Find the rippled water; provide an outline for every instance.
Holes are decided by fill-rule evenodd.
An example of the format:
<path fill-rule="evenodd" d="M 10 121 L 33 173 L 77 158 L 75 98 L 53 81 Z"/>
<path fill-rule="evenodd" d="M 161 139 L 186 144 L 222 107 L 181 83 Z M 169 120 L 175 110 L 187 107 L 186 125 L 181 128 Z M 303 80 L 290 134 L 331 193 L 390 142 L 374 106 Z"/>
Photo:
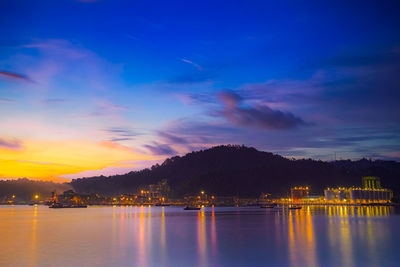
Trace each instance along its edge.
<path fill-rule="evenodd" d="M 90 207 L 86 209 L 50 209 L 44 206 L 0 206 L 0 266 L 175 266 L 399 266 L 400 258 L 400 217 L 393 207 L 305 207 L 301 210 L 275 212 L 268 209 L 252 208 L 207 208 L 200 211 L 185 211 L 176 207 Z"/>

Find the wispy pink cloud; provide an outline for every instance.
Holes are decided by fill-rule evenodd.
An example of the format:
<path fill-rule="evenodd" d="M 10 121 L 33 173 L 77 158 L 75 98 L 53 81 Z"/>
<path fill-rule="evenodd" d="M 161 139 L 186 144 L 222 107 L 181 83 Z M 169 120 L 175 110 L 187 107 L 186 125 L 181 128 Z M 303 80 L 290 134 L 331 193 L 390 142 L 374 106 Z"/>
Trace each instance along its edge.
<path fill-rule="evenodd" d="M 190 60 L 183 58 L 181 58 L 181 61 L 192 65 L 198 69 L 200 71 L 204 70 L 203 69 L 203 67 L 198 64 L 197 64 Z"/>
<path fill-rule="evenodd" d="M 0 138 L 0 148 L 8 149 L 13 150 L 18 150 L 22 149 L 22 146 L 20 142 L 16 140 L 10 141 Z"/>
<path fill-rule="evenodd" d="M 34 81 L 27 76 L 26 75 L 13 72 L 8 71 L 4 71 L 0 70 L 0 77 L 8 78 L 9 79 L 21 81 L 25 82 L 34 83 Z"/>

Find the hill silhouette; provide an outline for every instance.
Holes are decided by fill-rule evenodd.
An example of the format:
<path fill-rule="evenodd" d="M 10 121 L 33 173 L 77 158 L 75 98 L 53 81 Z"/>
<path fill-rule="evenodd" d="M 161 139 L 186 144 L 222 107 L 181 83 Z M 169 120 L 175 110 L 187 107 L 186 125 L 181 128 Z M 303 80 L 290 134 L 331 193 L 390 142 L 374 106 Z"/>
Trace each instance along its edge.
<path fill-rule="evenodd" d="M 167 179 L 173 191 L 174 197 L 181 197 L 186 194 L 195 194 L 202 190 L 221 196 L 257 197 L 261 192 L 268 192 L 274 195 L 281 195 L 287 193 L 290 187 L 296 185 L 310 185 L 312 193 L 323 194 L 323 189 L 329 186 L 344 186 L 361 185 L 361 176 L 380 176 L 383 186 L 399 193 L 400 185 L 400 163 L 394 161 L 370 160 L 364 159 L 357 161 L 344 160 L 331 162 L 318 161 L 310 159 L 289 159 L 272 153 L 259 151 L 254 148 L 235 145 L 224 145 L 189 153 L 182 157 L 177 156 L 166 159 L 161 165 L 157 164 L 148 169 L 132 172 L 126 174 L 107 177 L 102 176 L 76 179 L 70 182 L 75 191 L 86 194 L 91 193 L 98 193 L 106 195 L 125 193 L 135 193 L 143 185 L 155 183 L 163 179 Z"/>
<path fill-rule="evenodd" d="M 46 181 L 38 181 L 30 180 L 26 178 L 22 178 L 17 180 L 10 180 L 0 181 L 0 201 L 4 200 L 15 194 L 17 202 L 22 201 L 32 201 L 34 194 L 39 194 L 42 200 L 51 196 L 51 192 L 61 193 L 72 188 L 68 183 L 57 183 Z"/>

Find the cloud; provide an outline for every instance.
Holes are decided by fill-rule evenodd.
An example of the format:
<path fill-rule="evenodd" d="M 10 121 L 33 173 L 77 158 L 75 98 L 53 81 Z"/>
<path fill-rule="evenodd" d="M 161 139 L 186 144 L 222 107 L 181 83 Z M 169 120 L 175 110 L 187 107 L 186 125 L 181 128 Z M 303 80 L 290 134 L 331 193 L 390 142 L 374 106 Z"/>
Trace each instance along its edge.
<path fill-rule="evenodd" d="M 203 67 L 202 67 L 198 64 L 197 64 L 190 60 L 183 58 L 181 58 L 181 61 L 186 63 L 190 64 L 200 71 L 204 70 Z"/>
<path fill-rule="evenodd" d="M 50 53 L 52 56 L 57 55 L 61 55 L 65 58 L 74 59 L 74 60 L 78 59 L 87 58 L 93 55 L 90 51 L 86 50 L 81 47 L 66 40 L 58 39 L 50 39 L 48 40 L 37 40 L 31 43 L 21 46 L 24 48 L 32 48 L 37 49 L 43 52 Z"/>
<path fill-rule="evenodd" d="M 114 138 L 110 140 L 114 142 L 122 141 L 126 141 L 133 140 L 133 138 Z"/>
<path fill-rule="evenodd" d="M 139 132 L 135 132 L 129 128 L 117 127 L 113 127 L 115 128 L 111 128 L 105 129 L 106 132 L 114 134 L 118 134 L 122 136 L 136 136 L 141 134 Z"/>
<path fill-rule="evenodd" d="M 153 145 L 145 145 L 146 148 L 154 155 L 175 155 L 179 153 L 173 149 L 170 145 L 166 144 L 160 144 L 156 142 L 154 142 Z"/>
<path fill-rule="evenodd" d="M 181 148 L 186 151 L 190 151 L 196 149 L 202 149 L 206 147 L 209 147 L 215 144 L 222 144 L 239 141 L 240 137 L 241 131 L 235 127 L 228 125 L 223 121 L 213 121 L 190 118 L 181 118 L 172 121 L 165 125 L 165 126 L 159 133 L 159 137 L 165 142 Z"/>
<path fill-rule="evenodd" d="M 180 60 L 195 67 L 197 69 L 195 70 L 190 70 L 185 72 L 181 74 L 176 75 L 172 77 L 168 80 L 169 83 L 184 84 L 210 83 L 215 79 L 216 75 L 218 72 L 223 66 L 219 65 L 208 65 L 206 68 L 190 60 L 183 58 Z"/>
<path fill-rule="evenodd" d="M 240 107 L 242 100 L 240 96 L 233 92 L 226 91 L 220 93 L 220 99 L 224 106 L 224 110 L 220 111 L 220 114 L 233 124 L 241 126 L 248 126 L 266 129 L 290 129 L 299 126 L 309 125 L 300 118 L 289 112 L 285 112 L 278 110 L 273 110 L 266 105 L 260 106 Z"/>
<path fill-rule="evenodd" d="M 15 102 L 15 100 L 13 99 L 8 98 L 0 97 L 0 102 Z"/>
<path fill-rule="evenodd" d="M 111 127 L 103 130 L 110 135 L 110 140 L 116 142 L 123 141 L 127 141 L 134 140 L 133 136 L 134 137 L 136 137 L 144 134 L 143 132 L 136 129 L 127 128 L 123 127 Z"/>
<path fill-rule="evenodd" d="M 189 142 L 185 138 L 169 133 L 163 131 L 159 131 L 158 134 L 161 138 L 162 138 L 167 142 L 175 144 L 186 144 Z"/>
<path fill-rule="evenodd" d="M 98 108 L 105 111 L 115 112 L 116 111 L 125 111 L 129 108 L 128 107 L 121 105 L 116 104 L 106 99 L 100 99 L 102 100 L 98 100 L 97 103 Z"/>
<path fill-rule="evenodd" d="M 27 76 L 26 75 L 13 72 L 8 71 L 0 70 L 0 77 L 4 77 L 13 80 L 26 82 L 33 83 L 35 82 L 32 80 Z"/>
<path fill-rule="evenodd" d="M 0 138 L 0 148 L 12 150 L 18 150 L 22 149 L 22 147 L 21 143 L 15 140 L 13 141 L 8 141 L 4 139 Z"/>

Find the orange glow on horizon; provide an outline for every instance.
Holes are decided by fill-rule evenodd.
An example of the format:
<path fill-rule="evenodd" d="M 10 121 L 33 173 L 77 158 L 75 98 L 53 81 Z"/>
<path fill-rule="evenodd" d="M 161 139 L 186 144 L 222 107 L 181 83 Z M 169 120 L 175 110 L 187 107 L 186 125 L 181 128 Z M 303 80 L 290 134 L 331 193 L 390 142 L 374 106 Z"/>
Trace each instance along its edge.
<path fill-rule="evenodd" d="M 96 142 L 84 140 L 50 141 L 26 140 L 23 145 L 23 149 L 18 150 L 0 149 L 0 179 L 5 179 L 26 178 L 42 180 L 49 180 L 57 182 L 64 182 L 68 180 L 58 177 L 61 175 L 73 174 L 89 170 L 97 170 L 109 167 L 131 167 L 131 164 L 123 164 L 124 161 L 150 160 L 154 160 L 155 157 L 138 153 L 127 147 L 110 141 Z"/>

